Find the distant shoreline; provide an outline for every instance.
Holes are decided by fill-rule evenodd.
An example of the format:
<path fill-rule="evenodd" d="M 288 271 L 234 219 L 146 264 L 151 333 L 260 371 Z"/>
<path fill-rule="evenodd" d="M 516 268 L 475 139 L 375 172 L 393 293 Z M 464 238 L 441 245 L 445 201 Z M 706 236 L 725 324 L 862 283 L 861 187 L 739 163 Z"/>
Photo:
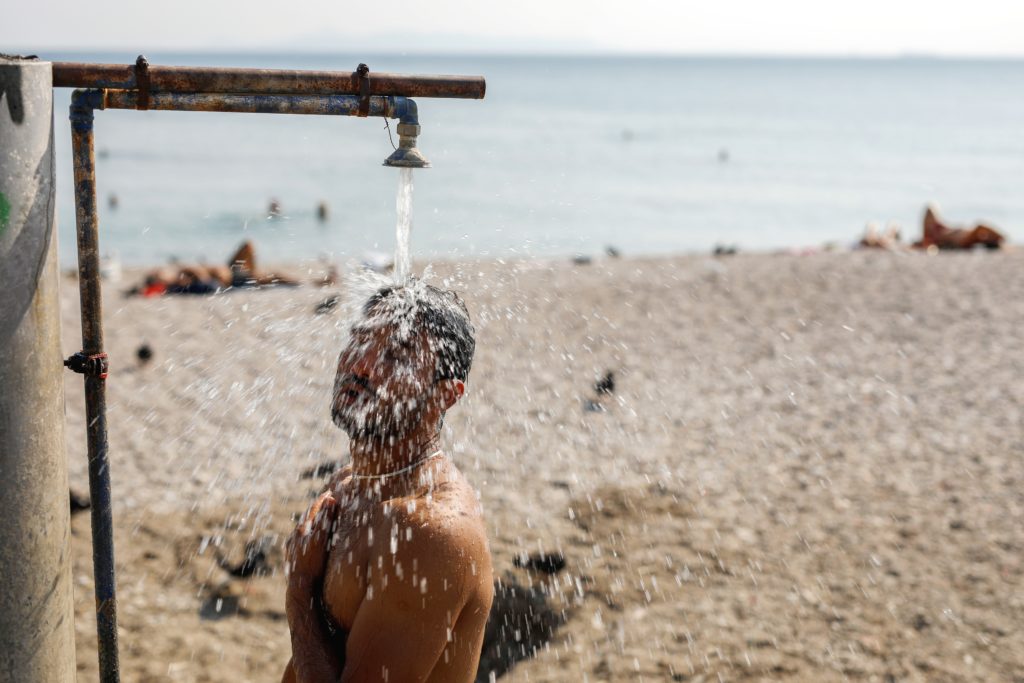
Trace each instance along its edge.
<path fill-rule="evenodd" d="M 771 62 L 968 62 L 1018 63 L 1024 61 L 1024 55 L 915 53 L 784 53 L 646 52 L 595 50 L 561 51 L 487 50 L 440 51 L 424 49 L 402 51 L 401 59 L 509 59 L 634 60 L 721 61 L 725 62 L 748 61 Z M 148 49 L 147 56 L 156 55 L 163 58 L 176 57 L 243 57 L 248 58 L 259 57 L 293 59 L 352 57 L 362 59 L 385 58 L 392 61 L 396 58 L 394 52 L 380 52 L 378 47 L 369 50 L 275 49 L 270 50 L 210 47 L 185 50 Z M 15 54 L 32 54 L 55 61 L 65 61 L 68 56 L 110 56 L 123 53 L 127 59 L 138 52 L 138 47 L 107 48 L 28 47 L 22 46 L 7 49 Z"/>

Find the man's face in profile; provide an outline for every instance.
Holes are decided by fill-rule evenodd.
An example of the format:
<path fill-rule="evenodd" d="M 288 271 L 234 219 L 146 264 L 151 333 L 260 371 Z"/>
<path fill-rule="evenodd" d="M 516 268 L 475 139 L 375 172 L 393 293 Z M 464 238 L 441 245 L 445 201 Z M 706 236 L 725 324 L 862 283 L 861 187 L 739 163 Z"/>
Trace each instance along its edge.
<path fill-rule="evenodd" d="M 415 326 L 392 321 L 372 312 L 364 319 L 352 327 L 350 340 L 340 355 L 335 381 L 332 416 L 335 423 L 353 438 L 389 435 L 401 436 L 420 423 L 433 394 L 436 355 L 431 349 L 426 333 Z"/>

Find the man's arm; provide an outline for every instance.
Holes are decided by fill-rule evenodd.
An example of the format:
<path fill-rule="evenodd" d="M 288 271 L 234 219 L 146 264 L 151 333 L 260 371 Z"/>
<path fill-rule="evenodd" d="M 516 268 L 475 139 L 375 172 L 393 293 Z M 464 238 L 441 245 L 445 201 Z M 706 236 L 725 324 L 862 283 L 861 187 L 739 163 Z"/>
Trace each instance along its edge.
<path fill-rule="evenodd" d="M 359 608 L 348 636 L 345 664 L 340 683 L 420 682 L 439 678 L 430 674 L 444 668 L 444 681 L 472 681 L 476 672 L 489 600 L 480 600 L 483 586 L 489 599 L 492 579 L 489 555 L 482 529 L 463 516 L 441 523 L 413 524 L 413 539 L 403 543 L 393 555 L 383 555 L 383 569 L 373 569 L 367 595 Z M 470 610 L 471 628 L 455 628 L 465 610 Z"/>
<path fill-rule="evenodd" d="M 337 683 L 342 671 L 341 657 L 333 649 L 321 607 L 321 591 L 333 526 L 336 516 L 336 501 L 328 490 L 315 501 L 288 540 L 286 551 L 288 582 L 286 593 L 286 613 L 292 641 L 292 665 L 297 683 Z"/>

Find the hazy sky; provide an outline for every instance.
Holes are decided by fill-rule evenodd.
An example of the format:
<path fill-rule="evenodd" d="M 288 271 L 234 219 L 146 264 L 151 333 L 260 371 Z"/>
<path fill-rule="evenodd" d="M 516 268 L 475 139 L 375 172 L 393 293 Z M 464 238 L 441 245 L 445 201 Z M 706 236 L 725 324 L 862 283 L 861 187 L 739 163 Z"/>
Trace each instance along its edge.
<path fill-rule="evenodd" d="M 174 49 L 376 51 L 621 52 L 878 55 L 919 54 L 1024 56 L 1024 0 L 707 0 L 699 3 L 689 0 L 504 0 L 401 0 L 355 3 L 348 0 L 172 0 L 158 3 L 151 0 L 37 0 L 33 2 L 11 0 L 0 16 L 0 51 L 44 51 L 58 49 L 170 50 Z"/>

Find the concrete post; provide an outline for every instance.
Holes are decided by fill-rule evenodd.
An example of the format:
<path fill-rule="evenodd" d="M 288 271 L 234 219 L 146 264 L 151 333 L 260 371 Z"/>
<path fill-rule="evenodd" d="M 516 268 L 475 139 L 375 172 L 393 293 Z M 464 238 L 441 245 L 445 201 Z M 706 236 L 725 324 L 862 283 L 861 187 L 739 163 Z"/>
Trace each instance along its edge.
<path fill-rule="evenodd" d="M 0 683 L 73 682 L 76 675 L 70 553 L 70 518 L 64 432 L 63 372 L 60 329 L 59 277 L 54 216 L 55 183 L 51 63 L 0 56 Z"/>

